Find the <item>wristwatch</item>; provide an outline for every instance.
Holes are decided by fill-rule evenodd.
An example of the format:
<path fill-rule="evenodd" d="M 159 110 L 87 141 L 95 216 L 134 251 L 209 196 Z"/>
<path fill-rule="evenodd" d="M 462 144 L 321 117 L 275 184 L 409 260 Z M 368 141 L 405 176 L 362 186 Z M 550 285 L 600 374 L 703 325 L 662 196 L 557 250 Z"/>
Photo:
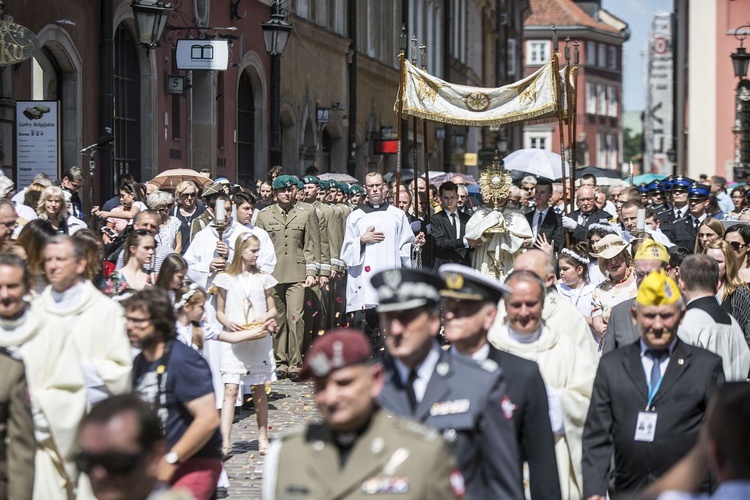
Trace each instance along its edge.
<path fill-rule="evenodd" d="M 179 463 L 179 458 L 176 452 L 172 451 L 169 451 L 164 457 L 165 461 L 169 464 L 173 465 Z"/>

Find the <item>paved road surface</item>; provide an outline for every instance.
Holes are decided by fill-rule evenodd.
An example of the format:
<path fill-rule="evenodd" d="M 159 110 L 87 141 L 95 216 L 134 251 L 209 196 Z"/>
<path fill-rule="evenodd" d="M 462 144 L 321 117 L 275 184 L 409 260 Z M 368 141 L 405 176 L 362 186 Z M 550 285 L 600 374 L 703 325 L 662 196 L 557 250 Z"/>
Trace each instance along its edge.
<path fill-rule="evenodd" d="M 232 433 L 233 449 L 229 459 L 224 464 L 230 478 L 229 499 L 260 499 L 264 457 L 258 454 L 257 427 L 252 409 L 239 411 L 239 421 L 235 422 Z M 272 383 L 269 399 L 269 437 L 271 438 L 290 429 L 318 418 L 311 383 L 294 383 L 287 380 Z"/>

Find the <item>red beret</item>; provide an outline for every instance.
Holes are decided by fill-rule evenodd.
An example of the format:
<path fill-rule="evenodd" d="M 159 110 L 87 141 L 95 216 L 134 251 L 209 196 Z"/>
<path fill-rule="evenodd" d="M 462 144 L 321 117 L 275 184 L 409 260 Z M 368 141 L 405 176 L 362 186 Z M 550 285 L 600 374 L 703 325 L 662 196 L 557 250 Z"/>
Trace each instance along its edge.
<path fill-rule="evenodd" d="M 326 333 L 315 341 L 306 354 L 302 367 L 301 376 L 306 379 L 311 377 L 320 378 L 326 377 L 335 370 L 353 365 L 367 362 L 372 357 L 372 351 L 369 339 L 359 330 L 353 329 L 337 328 Z"/>

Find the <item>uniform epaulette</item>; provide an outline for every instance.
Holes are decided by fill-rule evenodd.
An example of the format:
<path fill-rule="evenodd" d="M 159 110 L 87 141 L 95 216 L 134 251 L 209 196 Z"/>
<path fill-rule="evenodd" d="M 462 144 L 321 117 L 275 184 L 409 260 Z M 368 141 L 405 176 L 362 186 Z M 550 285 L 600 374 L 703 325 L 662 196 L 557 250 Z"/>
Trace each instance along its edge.
<path fill-rule="evenodd" d="M 480 365 L 484 370 L 493 373 L 498 370 L 499 366 L 494 360 L 488 358 L 481 362 Z"/>
<path fill-rule="evenodd" d="M 408 432 L 410 434 L 420 437 L 426 441 L 429 442 L 435 441 L 439 436 L 438 432 L 434 429 L 412 420 L 393 416 L 389 414 L 388 416 L 392 419 L 394 428 Z"/>
<path fill-rule="evenodd" d="M 286 429 L 274 435 L 275 439 L 285 440 L 298 435 L 304 432 L 306 427 L 306 426 L 302 424 L 300 425 L 296 425 Z"/>
<path fill-rule="evenodd" d="M 270 205 L 262 209 L 261 210 L 260 212 L 262 213 L 263 212 L 268 211 L 272 209 L 274 205 Z"/>

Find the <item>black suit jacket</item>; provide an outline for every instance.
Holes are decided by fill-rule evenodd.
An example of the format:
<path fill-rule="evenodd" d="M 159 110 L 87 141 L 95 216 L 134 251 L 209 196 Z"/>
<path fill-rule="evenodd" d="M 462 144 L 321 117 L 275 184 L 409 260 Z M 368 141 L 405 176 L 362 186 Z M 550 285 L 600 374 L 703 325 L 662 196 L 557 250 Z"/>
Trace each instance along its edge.
<path fill-rule="evenodd" d="M 697 236 L 697 231 L 693 223 L 693 218 L 689 214 L 685 217 L 674 221 L 670 226 L 667 235 L 674 244 L 684 246 L 691 250 L 694 250 Z"/>
<path fill-rule="evenodd" d="M 594 383 L 593 393 L 583 433 L 583 460 L 584 498 L 594 495 L 605 495 L 607 488 L 611 458 L 614 453 L 614 494 L 645 487 L 663 474 L 689 451 L 696 442 L 709 400 L 718 385 L 724 382 L 721 358 L 707 350 L 688 345 L 678 339 L 651 408 L 658 414 L 654 442 L 634 441 L 636 423 L 639 413 L 645 410 L 648 399 L 648 388 L 640 353 L 640 341 L 602 356 Z"/>
<path fill-rule="evenodd" d="M 518 468 L 518 452 L 514 426 L 510 418 L 503 418 L 502 399 L 507 392 L 504 374 L 496 365 L 491 369 L 482 368 L 472 361 L 440 349 L 440 358 L 431 376 L 422 399 L 413 411 L 410 406 L 406 388 L 402 381 L 392 358 L 386 357 L 383 362 L 386 369 L 385 384 L 378 398 L 379 405 L 393 414 L 413 418 L 441 432 L 450 443 L 466 482 L 467 499 L 523 499 L 522 477 Z"/>
<path fill-rule="evenodd" d="M 463 240 L 466 230 L 466 225 L 470 219 L 470 215 L 459 212 L 457 213 L 460 230 L 460 239 L 457 239 L 454 234 L 454 230 L 449 217 L 444 210 L 432 216 L 430 221 L 431 225 L 431 234 L 433 239 L 434 249 L 434 263 L 436 268 L 445 263 L 456 263 L 471 266 L 471 249 L 465 247 Z"/>
<path fill-rule="evenodd" d="M 545 386 L 538 367 L 536 363 L 497 349 L 491 345 L 488 358 L 496 362 L 502 369 L 507 381 L 507 395 L 509 402 L 504 401 L 503 405 L 509 405 L 513 410 L 513 419 L 519 444 L 520 468 L 525 460 L 529 467 L 531 499 L 561 499 L 561 493 L 554 446 L 554 436 L 551 429 L 547 396 Z"/>
<path fill-rule="evenodd" d="M 613 218 L 613 216 L 604 210 L 596 208 L 587 218 L 584 224 L 579 224 L 571 234 L 572 238 L 576 241 L 587 241 L 587 234 L 589 226 L 594 223 L 607 224 L 609 220 Z M 576 210 L 570 213 L 569 217 L 577 221 L 581 212 L 580 210 Z"/>
<path fill-rule="evenodd" d="M 548 242 L 553 243 L 555 252 L 559 252 L 564 246 L 565 242 L 561 216 L 555 212 L 553 208 L 549 207 L 538 234 L 544 234 Z M 533 231 L 536 222 L 534 219 L 536 213 L 534 209 L 525 214 L 529 224 Z"/>

